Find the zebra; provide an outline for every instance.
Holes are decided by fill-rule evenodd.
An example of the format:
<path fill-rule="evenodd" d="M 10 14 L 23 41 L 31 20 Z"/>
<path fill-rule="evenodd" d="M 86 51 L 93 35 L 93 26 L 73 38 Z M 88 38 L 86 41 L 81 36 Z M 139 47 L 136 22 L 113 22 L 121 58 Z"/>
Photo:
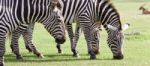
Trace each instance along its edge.
<path fill-rule="evenodd" d="M 10 34 L 18 31 L 19 32 L 25 30 L 29 27 L 30 23 L 38 22 L 42 23 L 50 34 L 55 38 L 56 42 L 60 43 L 58 42 L 64 43 L 65 41 L 65 32 L 64 19 L 63 21 L 62 16 L 59 8 L 57 4 L 59 4 L 59 2 L 55 0 L 0 0 L 0 32 L 0 66 L 4 66 L 4 60 L 5 46 L 6 34 L 9 33 L 11 33 Z M 15 50 L 14 52 L 16 52 Z M 17 58 L 19 58 L 18 56 Z"/>
<path fill-rule="evenodd" d="M 113 54 L 113 59 L 122 59 L 124 58 L 122 50 L 122 46 L 124 38 L 124 36 L 123 31 L 128 28 L 129 24 L 127 22 L 124 26 L 126 27 L 122 27 L 122 26 L 119 13 L 117 10 L 109 0 L 97 0 L 93 1 L 95 2 L 96 11 L 95 9 L 97 15 L 95 16 L 99 19 L 95 22 L 97 22 L 98 27 L 101 27 L 101 25 L 104 27 L 107 32 L 108 36 L 107 41 L 107 43 L 111 50 Z M 77 50 L 76 49 L 76 45 L 79 37 L 79 34 L 80 26 L 75 27 L 79 29 L 76 29 L 76 31 L 75 36 L 76 34 L 74 41 L 75 47 L 71 49 Z M 97 30 L 99 30 L 98 28 Z M 97 36 L 97 33 L 96 34 Z"/>
<path fill-rule="evenodd" d="M 94 47 L 98 47 L 96 46 L 98 42 L 95 42 L 92 32 L 93 30 L 93 33 L 95 29 L 92 28 L 95 21 L 95 10 L 94 12 L 95 8 L 94 5 L 93 0 L 59 0 L 60 4 L 62 7 L 62 14 L 64 18 L 64 20 L 66 27 L 67 31 L 69 35 L 71 46 L 71 47 L 75 47 L 73 45 L 73 40 L 74 34 L 72 28 L 72 23 L 76 21 L 76 23 L 80 23 L 80 25 L 83 30 L 85 36 L 86 42 L 87 40 L 88 51 L 90 55 L 90 59 L 96 59 L 95 53 L 97 52 L 97 49 L 93 49 Z M 24 41 L 26 42 L 25 44 L 30 46 L 28 46 L 29 52 L 30 50 L 30 49 L 36 49 L 35 47 L 31 47 L 33 46 L 31 39 L 32 40 L 32 31 L 25 30 L 29 32 L 26 37 L 24 36 L 24 38 L 24 40 L 25 40 L 30 39 L 30 41 L 28 40 L 28 42 Z M 74 56 L 76 57 L 77 55 L 75 51 L 73 50 L 72 49 L 73 55 Z M 12 41 L 11 47 L 13 48 L 14 48 L 16 47 L 12 47 L 14 45 Z M 29 28 L 33 30 L 33 27 L 31 27 Z M 12 39 L 16 38 L 12 36 Z M 61 43 L 57 43 L 58 46 Z M 33 53 L 35 51 L 31 50 Z M 23 33 L 23 35 L 24 35 L 26 34 Z M 34 24 L 33 25 L 34 27 Z M 32 43 L 32 46 L 31 45 Z"/>
<path fill-rule="evenodd" d="M 97 25 L 96 29 L 97 29 L 94 34 L 97 41 L 100 42 L 98 41 L 99 39 L 99 30 L 101 30 L 101 24 L 104 27 L 107 32 L 108 36 L 107 42 L 113 54 L 113 58 L 116 59 L 122 59 L 124 58 L 122 50 L 122 46 L 124 37 L 123 31 L 129 27 L 122 27 L 121 20 L 120 21 L 120 16 L 117 10 L 109 0 L 94 0 L 93 2 L 95 3 L 96 11 L 95 9 L 96 13 L 95 11 L 96 15 L 96 18 L 98 18 L 95 24 Z M 72 50 L 74 50 L 74 52 L 79 52 L 76 49 L 77 42 L 79 38 L 81 28 L 80 27 L 78 23 L 76 26 L 76 28 L 74 36 L 74 44 L 73 42 L 74 47 L 72 47 Z M 61 51 L 61 48 L 59 44 L 57 44 L 58 51 Z M 127 23 L 124 25 L 129 26 L 129 24 Z M 99 51 L 96 53 L 99 54 Z M 99 45 L 100 44 L 96 45 L 99 46 Z M 74 53 L 77 54 L 79 53 Z M 98 46 L 97 48 L 99 48 Z"/>
<path fill-rule="evenodd" d="M 108 34 L 108 38 L 107 41 L 108 45 L 110 48 L 113 54 L 113 58 L 116 59 L 122 59 L 124 58 L 122 50 L 122 46 L 124 37 L 123 32 L 124 28 L 123 28 L 121 23 L 120 16 L 117 10 L 109 0 L 93 0 L 95 6 L 95 10 L 96 16 L 97 19 L 95 24 L 98 26 L 94 28 L 98 28 L 99 26 L 99 29 L 96 29 L 94 35 L 96 36 L 95 37 L 96 41 L 95 42 L 97 41 L 97 49 L 99 49 L 99 43 L 98 45 L 99 40 L 98 42 L 99 37 L 96 37 L 97 36 L 99 36 L 98 30 L 100 29 L 101 25 L 104 27 Z M 81 29 L 80 27 L 80 23 L 77 23 L 75 33 L 74 35 L 72 34 L 71 33 L 72 39 L 69 40 L 72 40 L 73 43 L 71 43 L 72 47 L 71 48 L 72 51 L 74 56 L 78 56 L 78 50 L 77 52 L 76 47 L 80 32 L 79 30 Z M 58 52 L 61 52 L 60 44 L 57 44 Z M 98 54 L 100 52 L 98 51 L 96 52 L 94 52 Z M 72 30 L 68 30 L 71 31 L 72 33 Z M 30 38 L 29 35 L 28 37 Z"/>

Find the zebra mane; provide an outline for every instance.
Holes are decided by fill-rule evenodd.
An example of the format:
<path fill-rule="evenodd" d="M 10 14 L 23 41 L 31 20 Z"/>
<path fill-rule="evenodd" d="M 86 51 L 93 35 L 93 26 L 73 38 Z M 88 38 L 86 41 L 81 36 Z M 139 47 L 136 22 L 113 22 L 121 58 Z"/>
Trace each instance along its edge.
<path fill-rule="evenodd" d="M 107 27 L 110 29 L 116 31 L 114 30 L 118 30 L 118 28 L 114 26 L 108 24 Z M 125 23 L 122 28 L 124 30 L 128 29 L 130 25 L 129 23 Z"/>
<path fill-rule="evenodd" d="M 110 29 L 115 31 L 116 29 L 117 31 L 117 27 L 115 27 L 111 25 L 108 24 L 107 27 Z"/>
<path fill-rule="evenodd" d="M 120 25 L 117 29 L 121 31 L 122 30 L 122 26 L 120 18 L 120 15 L 118 11 L 111 1 L 112 0 L 102 0 L 108 3 L 113 10 L 113 12 L 114 10 L 119 18 L 119 25 Z M 101 0 L 98 0 L 99 3 Z"/>
<path fill-rule="evenodd" d="M 119 25 L 118 30 L 122 30 L 122 26 L 120 18 L 120 15 L 118 11 L 110 0 L 107 0 L 108 3 L 109 1 L 109 3 L 113 9 L 115 12 L 116 10 L 116 14 L 117 14 L 119 18 L 119 22 L 120 26 Z"/>

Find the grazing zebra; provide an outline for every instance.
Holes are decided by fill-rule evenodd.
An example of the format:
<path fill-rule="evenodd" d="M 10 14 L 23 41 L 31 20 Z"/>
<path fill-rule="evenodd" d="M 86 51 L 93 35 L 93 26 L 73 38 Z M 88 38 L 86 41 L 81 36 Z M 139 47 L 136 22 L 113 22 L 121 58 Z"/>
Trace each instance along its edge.
<path fill-rule="evenodd" d="M 113 58 L 116 59 L 123 59 L 124 57 L 122 51 L 122 47 L 124 36 L 122 31 L 125 29 L 127 29 L 127 27 L 122 27 L 121 21 L 120 20 L 120 16 L 119 14 L 113 5 L 109 0 L 95 0 L 95 2 L 96 10 L 95 10 L 97 15 L 96 16 L 98 17 L 98 21 L 97 21 L 99 26 L 99 28 L 102 24 L 103 26 L 107 32 L 108 33 L 108 37 L 107 41 L 108 45 L 110 48 L 113 54 Z M 75 27 L 79 29 L 75 29 L 77 30 L 76 31 L 75 35 L 76 35 L 78 36 L 75 36 L 75 38 L 74 43 L 75 41 L 74 45 L 75 43 L 75 47 L 71 49 L 77 50 L 76 49 L 76 45 L 79 37 L 79 30 L 80 27 L 79 26 Z M 128 26 L 130 25 L 126 24 L 124 24 Z"/>
<path fill-rule="evenodd" d="M 91 60 L 92 59 L 95 59 L 96 58 L 95 53 L 99 50 L 97 49 L 93 49 L 97 47 L 97 43 L 99 42 L 95 42 L 92 32 L 93 31 L 94 33 L 94 29 L 92 27 L 94 22 L 95 22 L 94 18 L 95 20 L 95 10 L 94 12 L 95 8 L 94 5 L 93 0 L 59 0 L 60 4 L 62 7 L 62 14 L 64 18 L 64 21 L 66 25 L 66 28 L 68 32 L 71 44 L 72 49 L 73 47 L 74 47 L 73 44 L 73 40 L 74 34 L 72 28 L 72 23 L 76 21 L 76 23 L 79 23 L 84 32 L 85 37 L 87 42 L 88 47 L 88 51 L 90 55 Z M 31 46 L 34 46 L 31 40 L 32 40 L 32 31 L 28 30 L 26 30 L 28 34 L 22 33 L 24 36 L 23 36 L 25 41 L 26 47 L 29 47 L 27 48 L 30 52 L 30 48 L 33 53 L 35 51 L 31 49 L 37 49 L 34 47 L 31 48 Z M 77 56 L 77 52 L 76 52 L 73 50 L 72 50 L 73 54 L 73 56 Z M 11 47 L 14 48 L 13 46 L 15 42 L 12 41 Z M 12 36 L 12 39 L 15 39 L 16 36 Z M 33 30 L 33 27 L 30 27 L 31 30 Z M 62 43 L 57 43 L 57 45 L 61 44 Z M 33 26 L 35 25 L 33 24 L 32 24 Z"/>
<path fill-rule="evenodd" d="M 107 41 L 108 45 L 110 48 L 113 54 L 113 58 L 116 59 L 123 59 L 122 47 L 124 36 L 122 31 L 125 29 L 126 29 L 126 27 L 124 28 L 123 26 L 123 29 L 121 23 L 120 19 L 120 15 L 119 14 L 113 5 L 109 0 L 96 0 L 94 1 L 96 9 L 96 11 L 95 9 L 97 15 L 96 16 L 98 19 L 95 24 L 98 26 L 96 28 L 101 26 L 102 24 L 103 26 L 107 32 L 108 33 L 108 37 Z M 75 51 L 73 52 L 77 52 L 76 47 L 79 36 L 80 31 L 80 27 L 78 24 L 76 27 L 74 39 L 74 44 L 73 42 L 74 47 L 72 47 L 72 51 L 73 50 Z M 98 31 L 96 31 L 94 34 L 96 39 L 96 37 L 98 38 L 95 40 L 100 39 L 97 36 L 98 35 Z M 58 52 L 61 49 L 59 44 L 57 46 L 58 48 Z M 129 25 L 127 24 L 126 24 L 124 25 Z M 98 30 L 100 29 L 96 29 Z M 78 53 L 76 53 L 74 53 L 76 54 Z"/>
<path fill-rule="evenodd" d="M 5 46 L 6 34 L 9 33 L 19 32 L 25 30 L 30 24 L 31 23 L 38 22 L 42 23 L 50 34 L 55 38 L 56 42 L 59 42 L 64 43 L 65 39 L 65 31 L 63 19 L 61 19 L 62 16 L 60 10 L 59 12 L 58 6 L 59 2 L 55 0 L 56 1 L 48 0 L 0 0 L 0 66 L 4 66 L 4 60 Z M 19 51 L 14 49 L 14 52 L 18 52 Z M 19 58 L 21 57 L 16 57 Z"/>
<path fill-rule="evenodd" d="M 113 54 L 113 58 L 116 59 L 122 59 L 124 58 L 122 50 L 122 46 L 124 37 L 123 32 L 124 28 L 122 26 L 119 13 L 117 11 L 113 5 L 113 4 L 108 1 L 102 0 L 96 0 L 97 5 L 96 8 L 97 13 L 96 11 L 99 21 L 101 21 L 101 23 L 107 32 L 108 33 L 108 37 L 107 41 L 108 45 L 110 48 Z"/>
<path fill-rule="evenodd" d="M 123 59 L 122 47 L 123 41 L 124 36 L 122 30 L 123 32 L 124 27 L 123 29 L 121 23 L 120 19 L 120 15 L 119 14 L 113 5 L 109 0 L 94 0 L 95 5 L 96 9 L 95 11 L 97 19 L 95 24 L 98 25 L 99 28 L 102 24 L 103 26 L 107 32 L 108 33 L 108 37 L 107 41 L 108 45 L 110 48 L 113 54 L 113 58 L 116 59 Z M 77 56 L 78 54 L 76 48 L 77 42 L 79 37 L 80 23 L 77 23 L 77 24 L 74 36 L 73 37 L 73 33 L 71 34 L 72 38 L 70 39 L 72 43 L 70 44 L 72 45 L 71 48 L 74 54 L 74 56 Z M 100 38 L 96 37 L 98 35 L 98 31 L 97 31 L 94 33 L 95 37 L 97 42 L 100 42 L 96 39 L 98 39 Z M 61 52 L 61 49 L 59 44 L 57 44 L 58 51 Z M 33 35 L 28 35 L 28 38 L 31 38 L 29 37 Z M 97 49 L 99 48 L 97 43 Z M 68 30 L 71 31 L 72 33 L 72 30 Z"/>
<path fill-rule="evenodd" d="M 122 50 L 123 38 L 124 40 L 123 30 L 127 29 L 129 27 L 122 27 L 122 26 L 119 13 L 117 11 L 113 5 L 109 0 L 96 0 L 94 1 L 96 9 L 95 12 L 96 10 L 96 17 L 99 19 L 96 21 L 99 28 L 102 24 L 103 26 L 107 32 L 108 33 L 108 37 L 107 41 L 108 45 L 110 48 L 113 54 L 113 58 L 116 59 L 122 59 L 124 58 Z M 77 52 L 76 50 L 76 46 L 79 36 L 79 34 L 80 26 L 77 26 L 75 27 L 79 29 L 76 29 L 74 40 L 75 43 L 72 44 L 76 45 L 72 48 L 73 49 Z M 130 25 L 126 24 L 124 24 L 128 26 Z M 94 35 L 98 35 L 97 33 Z M 61 46 L 59 45 L 58 45 L 59 47 Z"/>

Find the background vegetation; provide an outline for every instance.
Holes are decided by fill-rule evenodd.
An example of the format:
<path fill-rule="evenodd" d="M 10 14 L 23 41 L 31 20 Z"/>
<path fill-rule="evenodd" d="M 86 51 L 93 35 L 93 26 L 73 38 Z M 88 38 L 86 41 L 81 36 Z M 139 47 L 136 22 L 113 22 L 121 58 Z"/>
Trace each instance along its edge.
<path fill-rule="evenodd" d="M 55 46 L 56 45 L 53 38 L 51 37 L 43 27 L 42 25 L 37 23 L 34 32 L 34 37 L 33 39 L 35 44 L 39 51 L 43 53 L 45 57 L 44 59 L 40 59 L 31 53 L 28 52 L 25 48 L 24 43 L 22 38 L 18 41 L 20 41 L 20 51 L 23 56 L 24 60 L 16 60 L 14 55 L 12 54 L 9 46 L 10 44 L 9 40 L 7 40 L 7 44 L 6 49 L 7 50 L 5 54 L 5 62 L 6 66 L 149 66 L 150 64 L 150 25 L 150 15 L 144 15 L 140 14 L 143 12 L 139 11 L 139 7 L 143 4 L 146 3 L 145 7 L 150 9 L 150 0 L 112 0 L 112 1 L 118 10 L 121 16 L 121 19 L 123 24 L 127 22 L 131 24 L 130 28 L 124 32 L 127 34 L 128 33 L 132 33 L 136 32 L 140 33 L 138 35 L 134 35 L 126 36 L 126 37 L 123 47 L 124 45 L 124 54 L 125 58 L 122 60 L 112 60 L 112 53 L 111 53 L 109 48 L 107 45 L 106 41 L 107 35 L 104 29 L 99 33 L 101 33 L 100 48 L 100 53 L 101 54 L 97 55 L 97 60 L 89 60 L 89 56 L 87 53 L 87 47 L 83 34 L 82 35 L 79 40 L 77 48 L 79 51 L 81 57 L 79 58 L 74 58 L 70 55 L 72 55 L 72 53 L 70 50 L 70 43 L 68 37 L 66 42 L 63 46 L 62 44 L 63 53 L 62 54 L 58 54 L 56 49 Z"/>

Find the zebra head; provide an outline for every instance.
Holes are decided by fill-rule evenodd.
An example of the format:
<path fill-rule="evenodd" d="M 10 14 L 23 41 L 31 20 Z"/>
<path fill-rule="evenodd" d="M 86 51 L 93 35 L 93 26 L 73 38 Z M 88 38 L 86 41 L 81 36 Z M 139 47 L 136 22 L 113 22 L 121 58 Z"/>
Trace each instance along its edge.
<path fill-rule="evenodd" d="M 55 38 L 55 42 L 61 44 L 63 44 L 64 43 L 66 39 L 65 38 L 65 27 L 64 20 L 62 14 L 60 10 L 61 10 L 61 7 L 58 1 L 56 0 L 50 0 L 52 1 L 50 7 L 51 8 L 50 13 L 51 13 L 49 17 L 49 20 L 46 24 L 45 22 L 45 27 L 50 34 Z"/>
<path fill-rule="evenodd" d="M 108 36 L 108 41 L 107 39 L 108 43 L 109 47 L 110 47 L 114 57 L 114 59 L 123 59 L 124 55 L 123 57 L 122 46 L 124 38 L 123 31 L 123 30 L 127 29 L 129 25 L 127 22 L 124 26 L 123 28 L 122 26 L 122 29 L 117 28 L 119 27 L 115 27 L 111 25 L 107 25 L 108 29 L 109 29 Z"/>

